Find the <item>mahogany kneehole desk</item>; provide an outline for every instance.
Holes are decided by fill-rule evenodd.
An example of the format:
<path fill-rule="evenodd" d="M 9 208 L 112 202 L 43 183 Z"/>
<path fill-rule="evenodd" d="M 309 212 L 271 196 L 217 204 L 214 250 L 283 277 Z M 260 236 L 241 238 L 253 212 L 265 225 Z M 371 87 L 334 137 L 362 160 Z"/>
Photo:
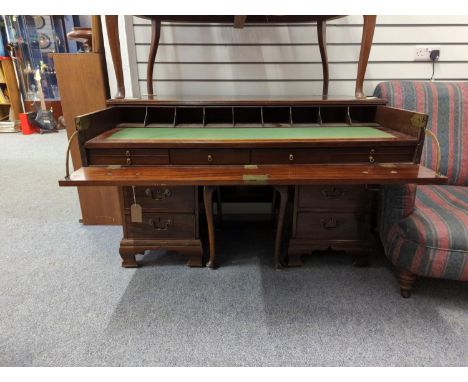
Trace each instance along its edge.
<path fill-rule="evenodd" d="M 212 205 L 214 191 L 223 186 L 271 185 L 280 194 L 280 200 L 275 245 L 275 265 L 301 266 L 301 256 L 317 249 L 344 249 L 353 254 L 365 256 L 371 249 L 370 234 L 371 197 L 367 186 L 394 183 L 443 184 L 447 179 L 419 165 L 427 116 L 419 113 L 386 107 L 384 100 L 373 98 L 360 99 L 350 98 L 330 99 L 316 99 L 220 100 L 117 100 L 108 102 L 111 107 L 77 118 L 77 132 L 83 166 L 61 182 L 60 186 L 119 186 L 124 236 L 119 247 L 124 267 L 137 267 L 135 256 L 148 250 L 161 248 L 189 253 L 189 266 L 202 266 L 203 250 L 199 232 L 200 218 L 198 205 L 199 187 L 203 187 L 203 197 L 209 241 L 209 267 L 216 267 L 215 236 Z M 287 258 L 283 259 L 280 252 L 288 200 L 293 201 L 292 228 Z M 136 222 L 131 215 L 130 206 L 136 202 L 142 207 L 142 219 Z"/>

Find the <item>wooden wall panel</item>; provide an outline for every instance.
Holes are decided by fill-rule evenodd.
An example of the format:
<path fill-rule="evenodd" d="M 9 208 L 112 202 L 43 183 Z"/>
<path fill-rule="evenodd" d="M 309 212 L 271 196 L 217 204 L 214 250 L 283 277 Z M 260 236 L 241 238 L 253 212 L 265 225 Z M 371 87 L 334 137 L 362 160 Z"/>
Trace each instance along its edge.
<path fill-rule="evenodd" d="M 90 53 L 82 53 L 78 54 L 53 54 L 53 58 L 60 92 L 63 112 L 66 124 L 68 138 L 72 135 L 75 130 L 74 118 L 79 115 L 105 108 L 108 95 L 107 77 L 104 68 L 104 60 L 102 54 Z M 115 224 L 121 224 L 118 191 L 113 187 L 79 187 L 78 192 L 82 215 L 82 223 L 88 225 Z M 71 153 L 74 169 L 82 167 L 77 144 L 75 140 L 72 146 Z"/>

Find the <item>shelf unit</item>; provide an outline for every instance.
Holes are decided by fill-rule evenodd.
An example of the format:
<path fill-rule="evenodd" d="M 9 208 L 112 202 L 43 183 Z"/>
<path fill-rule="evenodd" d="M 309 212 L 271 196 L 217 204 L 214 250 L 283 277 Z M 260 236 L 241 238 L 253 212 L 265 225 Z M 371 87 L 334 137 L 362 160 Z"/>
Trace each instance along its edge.
<path fill-rule="evenodd" d="M 0 121 L 14 120 L 15 121 L 19 120 L 19 114 L 21 111 L 21 100 L 12 60 L 8 57 L 0 56 L 0 88 L 2 95 L 0 95 Z"/>

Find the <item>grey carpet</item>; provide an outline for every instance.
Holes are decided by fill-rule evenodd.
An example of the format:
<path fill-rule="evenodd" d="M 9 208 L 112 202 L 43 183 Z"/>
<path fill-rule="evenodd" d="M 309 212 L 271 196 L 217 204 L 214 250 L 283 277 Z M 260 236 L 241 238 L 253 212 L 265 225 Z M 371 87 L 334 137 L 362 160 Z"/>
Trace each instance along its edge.
<path fill-rule="evenodd" d="M 350 258 L 340 255 L 310 257 L 303 268 L 275 271 L 272 267 L 273 232 L 263 225 L 229 227 L 223 232 L 220 261 L 223 266 L 216 271 L 185 268 L 185 257 L 156 252 L 144 257 L 145 266 L 136 270 L 121 268 L 117 247 L 121 236 L 121 227 L 92 227 L 79 225 L 80 213 L 75 189 L 57 187 L 57 180 L 64 176 L 65 133 L 42 135 L 0 134 L 0 366 L 74 366 L 97 365 L 158 366 L 220 365 L 235 366 L 377 366 L 468 365 L 468 284 L 441 280 L 421 279 L 411 299 L 401 299 L 391 268 L 382 254 L 375 254 L 370 268 L 352 268 Z"/>

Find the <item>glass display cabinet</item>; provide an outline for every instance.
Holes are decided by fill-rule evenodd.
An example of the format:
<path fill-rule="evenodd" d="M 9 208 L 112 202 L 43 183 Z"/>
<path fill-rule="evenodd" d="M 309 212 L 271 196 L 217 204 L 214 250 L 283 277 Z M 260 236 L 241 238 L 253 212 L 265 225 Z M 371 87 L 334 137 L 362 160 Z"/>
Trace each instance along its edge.
<path fill-rule="evenodd" d="M 79 19 L 75 16 L 65 16 L 25 15 L 19 16 L 13 15 L 11 16 L 4 16 L 9 43 L 16 62 L 16 67 L 22 95 L 25 104 L 37 102 L 37 95 L 38 85 L 35 79 L 35 74 L 38 68 L 41 73 L 41 84 L 46 101 L 52 101 L 60 99 L 53 62 L 50 56 L 51 53 L 72 53 L 78 50 L 76 42 L 67 40 L 66 35 L 75 25 L 79 25 Z"/>

